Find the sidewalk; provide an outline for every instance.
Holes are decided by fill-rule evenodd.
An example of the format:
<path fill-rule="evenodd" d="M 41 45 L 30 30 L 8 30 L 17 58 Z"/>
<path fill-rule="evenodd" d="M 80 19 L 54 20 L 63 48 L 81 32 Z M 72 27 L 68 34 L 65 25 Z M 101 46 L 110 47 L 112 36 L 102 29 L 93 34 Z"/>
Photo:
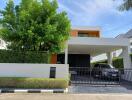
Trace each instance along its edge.
<path fill-rule="evenodd" d="M 33 94 L 27 93 L 24 94 L 20 93 L 14 93 L 12 94 L 0 94 L 0 100 L 132 100 L 132 95 L 130 94 L 48 94 L 38 93 L 40 94 L 36 93 L 31 93 Z"/>

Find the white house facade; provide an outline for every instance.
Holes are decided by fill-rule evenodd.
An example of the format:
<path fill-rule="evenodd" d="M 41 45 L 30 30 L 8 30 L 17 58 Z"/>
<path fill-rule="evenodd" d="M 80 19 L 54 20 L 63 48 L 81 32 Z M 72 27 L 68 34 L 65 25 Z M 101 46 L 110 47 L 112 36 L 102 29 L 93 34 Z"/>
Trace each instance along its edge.
<path fill-rule="evenodd" d="M 123 51 L 124 67 L 127 68 L 131 68 L 131 63 L 130 58 L 128 54 L 130 53 L 129 39 L 125 38 L 104 38 L 100 37 L 101 32 L 101 28 L 99 27 L 73 27 L 71 31 L 71 36 L 66 45 L 67 45 L 64 53 L 58 54 L 51 57 L 51 63 L 62 63 L 69 64 L 69 67 L 90 67 L 90 62 L 92 61 L 91 59 L 96 56 L 106 53 L 106 56 L 108 60 L 109 65 L 110 64 L 112 64 L 112 52 L 117 50 L 122 49 Z"/>

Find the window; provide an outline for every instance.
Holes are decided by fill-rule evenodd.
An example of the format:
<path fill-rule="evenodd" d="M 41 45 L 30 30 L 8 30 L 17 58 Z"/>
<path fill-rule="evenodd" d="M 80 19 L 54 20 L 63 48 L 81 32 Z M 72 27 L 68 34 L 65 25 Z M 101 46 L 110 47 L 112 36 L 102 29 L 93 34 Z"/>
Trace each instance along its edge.
<path fill-rule="evenodd" d="M 50 67 L 50 78 L 55 78 L 56 76 L 56 67 Z"/>
<path fill-rule="evenodd" d="M 79 32 L 78 35 L 80 37 L 97 37 L 96 34 L 87 33 Z"/>
<path fill-rule="evenodd" d="M 78 33 L 78 36 L 81 37 L 89 37 L 88 33 Z"/>

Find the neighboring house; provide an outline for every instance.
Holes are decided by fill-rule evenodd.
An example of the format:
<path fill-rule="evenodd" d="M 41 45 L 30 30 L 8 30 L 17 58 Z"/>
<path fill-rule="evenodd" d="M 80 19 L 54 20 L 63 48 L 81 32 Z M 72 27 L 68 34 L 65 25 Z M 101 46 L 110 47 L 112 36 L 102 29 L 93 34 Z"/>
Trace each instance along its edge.
<path fill-rule="evenodd" d="M 116 50 L 122 49 L 123 51 L 124 64 L 125 68 L 130 68 L 131 66 L 130 58 L 128 54 L 129 52 L 129 40 L 124 38 L 104 38 L 100 37 L 101 35 L 101 28 L 97 27 L 72 27 L 71 34 L 70 32 L 71 36 L 70 38 L 67 42 L 65 51 L 60 54 L 53 54 L 51 58 L 51 63 L 54 64 L 59 63 L 69 64 L 69 67 L 90 67 L 90 63 L 94 57 L 102 54 L 106 53 L 108 59 L 108 63 L 111 64 L 112 64 L 112 52 Z"/>
<path fill-rule="evenodd" d="M 4 40 L 0 39 L 0 49 L 7 49 L 7 45 Z"/>

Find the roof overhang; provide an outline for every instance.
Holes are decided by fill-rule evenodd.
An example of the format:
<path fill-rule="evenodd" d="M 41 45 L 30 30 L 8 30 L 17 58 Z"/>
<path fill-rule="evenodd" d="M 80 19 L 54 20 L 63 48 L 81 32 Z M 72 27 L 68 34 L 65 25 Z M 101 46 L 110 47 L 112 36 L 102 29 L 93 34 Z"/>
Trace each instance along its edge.
<path fill-rule="evenodd" d="M 126 47 L 127 47 L 131 44 L 129 44 L 129 40 L 127 39 L 110 38 L 97 38 L 81 37 L 72 37 L 68 42 L 68 53 L 71 54 L 90 54 L 91 56 L 95 56 L 100 54 L 110 52 Z"/>

